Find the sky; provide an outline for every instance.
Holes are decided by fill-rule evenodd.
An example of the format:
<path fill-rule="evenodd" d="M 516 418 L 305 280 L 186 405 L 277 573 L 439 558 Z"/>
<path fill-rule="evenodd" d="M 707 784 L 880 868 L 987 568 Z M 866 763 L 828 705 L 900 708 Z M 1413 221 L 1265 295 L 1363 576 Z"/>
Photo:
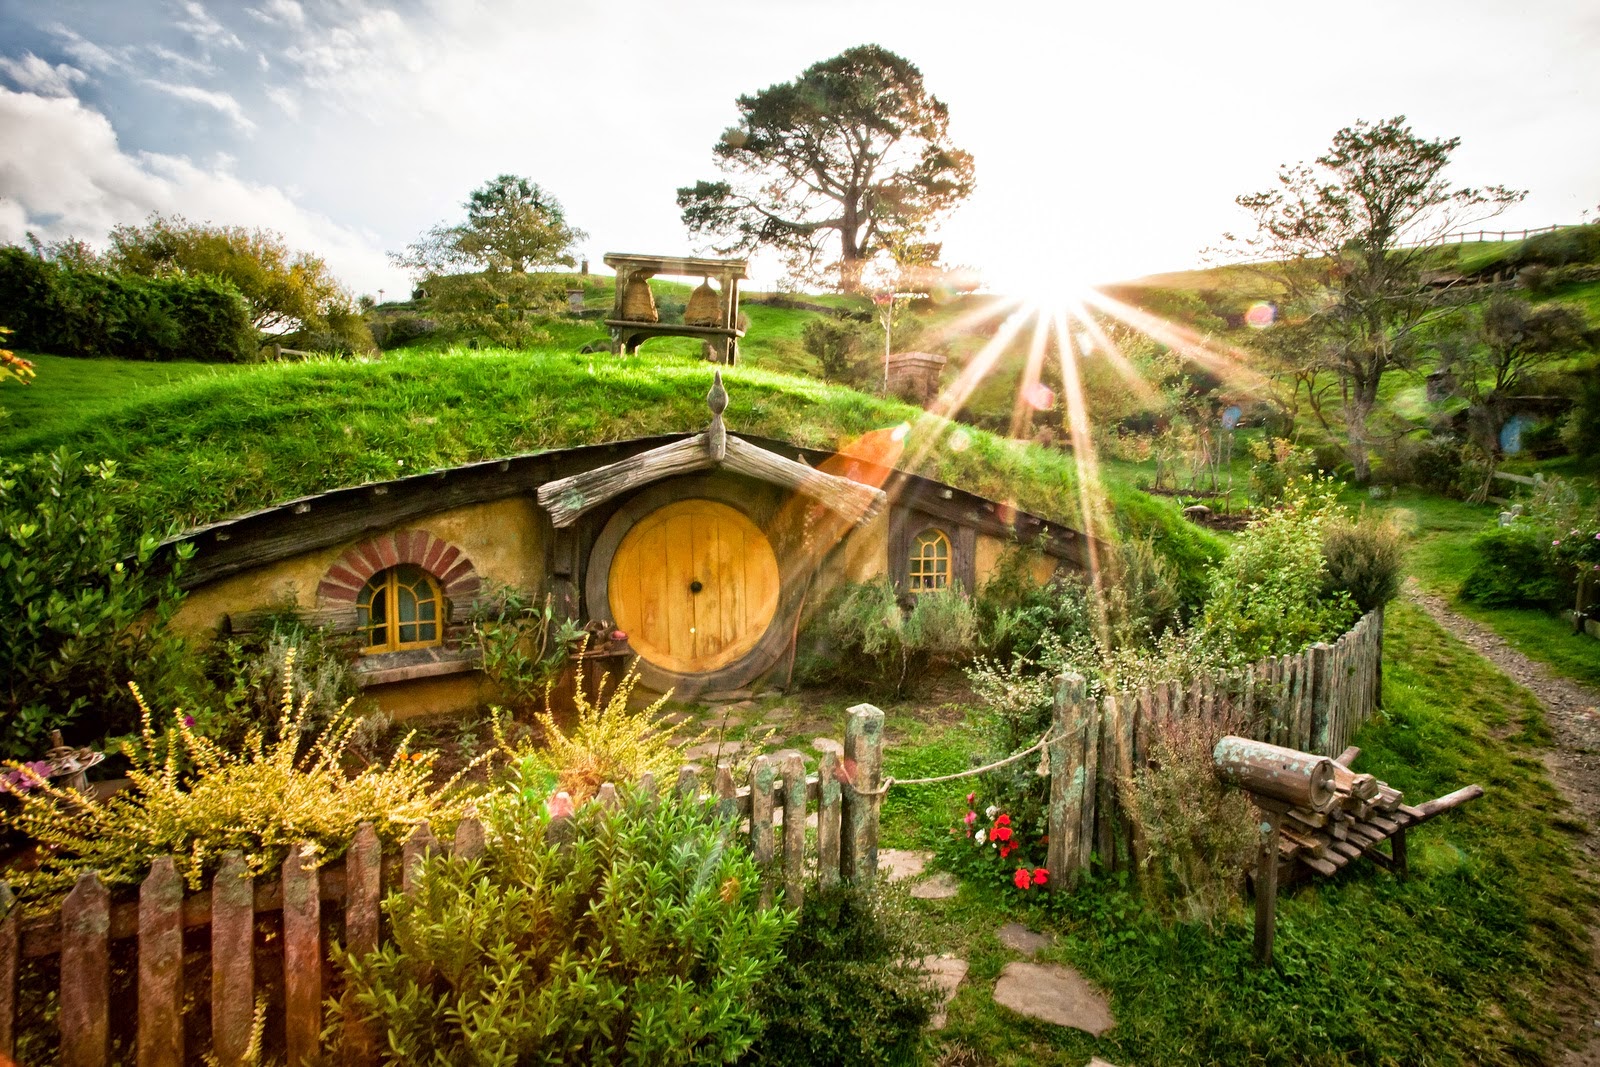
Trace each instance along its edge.
<path fill-rule="evenodd" d="M 1341 126 L 1403 114 L 1421 136 L 1462 138 L 1448 175 L 1459 184 L 1505 183 L 1529 196 L 1490 225 L 1507 229 L 1576 222 L 1600 202 L 1600 5 L 1591 0 L 1401 0 L 1229 2 L 981 3 L 745 0 L 732 4 L 567 0 L 0 0 L 0 243 L 76 236 L 100 244 L 111 227 L 158 213 L 280 230 L 294 247 L 320 253 L 353 293 L 402 295 L 410 282 L 387 258 L 436 223 L 460 221 L 467 193 L 500 172 L 528 176 L 558 198 L 589 238 L 580 249 L 598 269 L 605 251 L 680 254 L 700 251 L 681 225 L 674 190 L 718 175 L 710 150 L 736 116 L 735 101 L 857 44 L 877 43 L 911 60 L 950 110 L 952 140 L 976 156 L 977 191 L 941 227 L 946 262 L 973 265 L 999 290 L 1114 280 L 1200 265 L 1202 251 L 1245 222 L 1232 198 L 1271 186 L 1279 165 L 1317 156 Z M 777 282 L 776 260 L 755 260 L 756 282 Z"/>

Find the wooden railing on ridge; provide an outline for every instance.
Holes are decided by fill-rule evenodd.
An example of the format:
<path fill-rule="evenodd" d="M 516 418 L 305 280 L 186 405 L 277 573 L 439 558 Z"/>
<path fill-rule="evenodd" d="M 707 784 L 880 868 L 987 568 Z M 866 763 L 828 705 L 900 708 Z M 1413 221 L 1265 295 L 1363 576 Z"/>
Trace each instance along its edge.
<path fill-rule="evenodd" d="M 241 853 L 229 851 L 207 890 L 187 894 L 170 857 L 156 860 L 134 899 L 116 901 L 94 871 L 84 872 L 57 912 L 25 919 L 5 883 L 0 887 L 0 1063 L 12 1063 L 17 1041 L 19 978 L 24 960 L 58 957 L 60 1063 L 65 1067 L 100 1067 L 111 1062 L 112 1036 L 132 1045 L 140 1067 L 185 1063 L 184 931 L 210 927 L 210 1051 L 223 1065 L 241 1062 L 251 1041 L 258 992 L 256 924 L 262 917 L 281 916 L 282 1014 L 267 1020 L 273 1046 L 281 1035 L 288 1063 L 297 1064 L 320 1055 L 328 952 L 323 929 L 342 929 L 342 944 L 351 953 L 366 954 L 380 945 L 380 901 L 387 891 L 412 892 L 417 863 L 431 851 L 476 858 L 486 850 L 484 827 L 476 818 L 462 819 L 451 842 L 438 842 L 426 821 L 416 827 L 399 856 L 383 855 L 372 824 L 361 825 L 342 860 L 319 867 L 303 862 L 308 845 L 292 851 L 275 880 L 252 880 Z M 844 742 L 820 742 L 817 774 L 806 775 L 803 755 L 793 751 L 755 757 L 746 786 L 737 787 L 729 763 L 716 767 L 709 794 L 702 794 L 701 769 L 686 765 L 674 785 L 678 794 L 716 802 L 719 814 L 740 826 L 764 875 L 760 899 L 767 906 L 781 886 L 786 906 L 797 909 L 804 899 L 807 810 L 816 810 L 816 874 L 821 885 L 876 876 L 883 759 L 883 711 L 863 703 L 849 709 Z M 339 1055 L 346 1064 L 376 1063 L 377 1037 L 358 1025 L 349 1029 Z M 132 962 L 136 1014 L 112 1011 L 113 962 Z M 619 804 L 618 791 L 607 783 L 593 802 Z M 551 840 L 565 833 L 561 819 L 551 821 Z M 638 787 L 654 793 L 653 779 Z"/>
<path fill-rule="evenodd" d="M 1086 698 L 1082 677 L 1065 675 L 1058 682 L 1050 756 L 1051 788 L 1047 863 L 1051 885 L 1068 888 L 1095 860 L 1112 870 L 1128 868 L 1134 861 L 1132 825 L 1123 807 L 1120 785 L 1148 762 L 1161 731 L 1179 727 L 1208 731 L 1211 742 L 1231 733 L 1332 757 L 1343 750 L 1381 701 L 1383 613 L 1381 606 L 1366 615 L 1332 644 L 1317 643 L 1298 654 L 1268 658 L 1239 673 L 1199 676 L 1186 686 L 1174 681 L 1095 699 Z"/>

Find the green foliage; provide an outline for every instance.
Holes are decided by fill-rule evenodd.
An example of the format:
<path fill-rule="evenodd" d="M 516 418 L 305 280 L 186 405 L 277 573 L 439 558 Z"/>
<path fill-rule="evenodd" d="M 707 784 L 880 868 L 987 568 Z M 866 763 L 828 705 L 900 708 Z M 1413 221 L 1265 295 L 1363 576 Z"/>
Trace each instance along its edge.
<path fill-rule="evenodd" d="M 1403 532 L 1390 518 L 1364 509 L 1356 519 L 1336 518 L 1324 528 L 1322 549 L 1327 575 L 1321 592 L 1324 599 L 1336 599 L 1340 593 L 1347 594 L 1360 612 L 1366 613 L 1390 601 L 1398 594 L 1403 569 L 1405 544 Z"/>
<path fill-rule="evenodd" d="M 1281 500 L 1287 487 L 1294 481 L 1311 473 L 1312 462 L 1308 450 L 1295 445 L 1290 439 L 1279 437 L 1251 438 L 1248 447 L 1252 462 L 1250 468 L 1251 498 L 1258 504 L 1271 505 Z"/>
<path fill-rule="evenodd" d="M 842 884 L 827 888 L 809 887 L 795 929 L 786 942 L 782 959 L 759 985 L 756 1002 L 766 1028 L 742 1063 L 776 1067 L 907 1064 L 917 1062 L 924 1045 L 923 1034 L 938 999 L 918 961 L 929 951 L 918 917 L 901 890 L 888 885 L 864 886 Z"/>
<path fill-rule="evenodd" d="M 337 1007 L 337 1026 L 356 1014 L 375 1021 L 386 1062 L 450 1064 L 697 1064 L 731 1062 L 748 1049 L 762 1027 L 754 992 L 773 966 L 794 918 L 780 910 L 759 908 L 760 871 L 709 806 L 669 796 L 629 795 L 618 809 L 592 803 L 579 808 L 567 832 L 547 841 L 552 825 L 539 802 L 520 795 L 505 795 L 484 808 L 488 847 L 479 861 L 434 854 L 422 863 L 413 894 L 392 894 L 384 903 L 394 939 L 363 959 L 339 955 L 354 1002 Z"/>
<path fill-rule="evenodd" d="M 250 727 L 262 727 L 278 720 L 284 693 L 306 712 L 301 727 L 307 734 L 319 732 L 330 722 L 345 716 L 362 696 L 353 668 L 357 653 L 355 638 L 308 625 L 291 609 L 287 609 L 254 632 L 215 640 L 205 651 L 205 676 L 213 691 L 194 710 L 197 731 L 228 747 L 238 744 Z"/>
<path fill-rule="evenodd" d="M 483 672 L 497 690 L 496 699 L 514 713 L 530 713 L 567 664 L 570 643 L 582 636 L 582 629 L 570 618 L 558 618 L 553 596 L 547 595 L 542 603 L 536 603 L 512 587 L 498 587 L 477 601 L 472 616 L 473 635 L 479 650 Z"/>
<path fill-rule="evenodd" d="M 727 130 L 712 151 L 720 168 L 735 180 L 702 181 L 678 190 L 677 201 L 690 234 L 715 241 L 721 252 L 771 247 L 785 253 L 793 276 L 818 278 L 837 264 L 839 288 L 851 292 L 860 286 L 863 267 L 881 253 L 919 241 L 926 228 L 968 196 L 973 188 L 973 158 L 950 141 L 948 107 L 925 89 L 921 71 L 911 62 L 877 45 L 861 45 L 809 66 L 799 77 L 738 98 L 739 124 Z"/>
<path fill-rule="evenodd" d="M 813 658 L 809 673 L 814 681 L 842 677 L 856 679 L 869 670 L 873 686 L 896 695 L 902 695 L 933 667 L 968 661 L 977 650 L 978 624 L 973 605 L 956 582 L 946 588 L 916 595 L 904 611 L 892 580 L 886 576 L 864 583 L 852 583 L 835 592 L 828 607 L 809 628 L 808 641 L 822 644 L 822 655 Z"/>
<path fill-rule="evenodd" d="M 564 301 L 561 279 L 550 275 L 487 271 L 479 273 L 426 275 L 422 283 L 429 296 L 430 311 L 438 329 L 444 336 L 474 343 L 481 339 L 495 345 L 521 347 L 549 341 L 543 317 Z"/>
<path fill-rule="evenodd" d="M 1561 425 L 1560 439 L 1570 452 L 1583 459 L 1600 458 L 1600 361 L 1595 361 L 1576 373 L 1577 396 L 1573 408 Z"/>
<path fill-rule="evenodd" d="M 1195 722 L 1181 721 L 1164 724 L 1154 732 L 1148 765 L 1135 768 L 1131 777 L 1118 782 L 1124 809 L 1132 820 L 1138 844 L 1139 886 L 1159 911 L 1185 922 L 1210 921 L 1225 915 L 1235 904 L 1246 866 L 1252 860 L 1256 836 L 1252 805 L 1244 792 L 1226 787 L 1217 778 L 1212 756 L 1213 727 Z"/>
<path fill-rule="evenodd" d="M 310 841 L 324 858 L 339 855 L 363 822 L 372 822 L 385 846 L 398 847 L 418 820 L 429 819 L 441 832 L 461 814 L 462 800 L 453 793 L 462 773 L 440 786 L 433 785 L 434 755 L 408 753 L 405 743 L 386 765 L 369 766 L 353 776 L 345 768 L 346 749 L 360 721 L 349 717 L 333 720 L 307 742 L 311 700 L 294 704 L 286 692 L 273 739 L 261 728 L 251 729 L 238 753 L 197 732 L 191 718 L 175 711 L 174 722 L 158 732 L 153 714 L 135 689 L 142 715 L 140 740 L 125 744 L 131 787 L 98 804 L 85 804 L 74 794 L 44 783 L 22 795 L 4 823 L 27 834 L 41 845 L 39 868 L 16 878 L 23 899 L 43 905 L 70 888 L 80 872 L 93 869 L 111 887 L 138 885 L 156 857 L 171 855 L 189 888 L 198 891 L 229 849 L 239 849 L 252 876 L 274 876 L 292 847 Z"/>
<path fill-rule="evenodd" d="M 1086 639 L 1091 635 L 1093 612 L 1088 588 L 1075 575 L 1060 574 L 1041 584 L 1035 577 L 1032 568 L 1039 555 L 1024 545 L 1009 545 L 980 589 L 974 603 L 981 646 L 987 655 L 1003 663 L 1019 657 L 1037 665 L 1052 647 Z"/>
<path fill-rule="evenodd" d="M 71 356 L 166 361 L 243 362 L 254 358 L 259 347 L 247 305 L 231 282 L 209 275 L 147 278 L 99 273 L 41 260 L 17 247 L 0 248 L 0 305 L 7 308 L 23 347 Z"/>
<path fill-rule="evenodd" d="M 228 280 L 248 302 L 252 324 L 258 330 L 273 333 L 292 331 L 306 337 L 333 335 L 335 349 L 363 351 L 372 348 L 371 338 L 355 310 L 350 296 L 330 273 L 324 260 L 310 253 L 291 251 L 281 233 L 265 229 L 189 222 L 180 215 L 164 216 L 156 213 L 139 226 L 123 225 L 113 228 L 105 261 L 110 270 L 149 278 L 209 276 Z"/>
<path fill-rule="evenodd" d="M 1533 265 L 1552 267 L 1600 263 L 1600 223 L 1563 228 L 1549 233 L 1535 235 L 1526 239 L 1507 254 L 1505 262 L 1514 267 L 1525 267 Z"/>
<path fill-rule="evenodd" d="M 1561 599 L 1564 588 L 1549 551 L 1554 536 L 1552 528 L 1520 522 L 1489 528 L 1472 540 L 1472 547 L 1478 558 L 1476 564 L 1461 584 L 1460 596 L 1485 607 L 1551 607 Z"/>
<path fill-rule="evenodd" d="M 116 515 L 117 495 L 125 490 L 114 463 L 83 464 L 77 455 L 64 449 L 0 466 L 0 598 L 8 624 L 0 658 L 0 758 L 29 759 L 41 755 L 54 728 L 79 745 L 128 729 L 137 721 L 137 709 L 123 685 L 132 678 L 157 686 L 179 671 L 181 646 L 165 629 L 182 598 L 176 583 L 178 569 L 192 552 L 184 551 L 164 575 L 153 566 L 159 539 L 153 535 L 131 536 Z"/>
<path fill-rule="evenodd" d="M 861 357 L 864 340 L 862 326 L 849 320 L 820 317 L 808 321 L 802 330 L 801 339 L 804 350 L 816 359 L 824 380 L 851 385 L 860 384 L 869 374 L 868 362 Z"/>

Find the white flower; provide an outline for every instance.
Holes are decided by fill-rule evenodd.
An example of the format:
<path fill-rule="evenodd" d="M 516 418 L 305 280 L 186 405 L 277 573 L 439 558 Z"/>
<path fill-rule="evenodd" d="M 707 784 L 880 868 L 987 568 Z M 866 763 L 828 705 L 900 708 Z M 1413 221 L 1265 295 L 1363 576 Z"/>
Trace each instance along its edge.
<path fill-rule="evenodd" d="M 991 805 L 985 809 L 985 817 L 992 821 L 999 812 L 998 806 Z"/>
<path fill-rule="evenodd" d="M 976 843 L 980 846 L 985 845 L 987 834 L 985 830 L 980 829 L 975 836 Z"/>

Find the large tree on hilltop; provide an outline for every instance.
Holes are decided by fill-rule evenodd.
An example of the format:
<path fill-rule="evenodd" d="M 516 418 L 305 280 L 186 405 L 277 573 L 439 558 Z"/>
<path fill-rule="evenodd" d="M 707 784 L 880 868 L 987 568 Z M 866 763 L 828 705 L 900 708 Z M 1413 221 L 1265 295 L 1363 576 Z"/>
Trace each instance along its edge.
<path fill-rule="evenodd" d="M 1335 133 L 1329 151 L 1309 164 L 1282 167 L 1274 188 L 1235 198 L 1255 222 L 1254 232 L 1241 238 L 1225 234 L 1226 247 L 1243 258 L 1270 262 L 1272 275 L 1284 288 L 1282 327 L 1298 334 L 1297 355 L 1313 381 L 1326 372 L 1339 381 L 1350 460 L 1360 482 L 1370 477 L 1371 421 L 1383 376 L 1412 362 L 1422 327 L 1460 301 L 1455 294 L 1432 283 L 1425 272 L 1435 246 L 1448 232 L 1497 213 L 1526 195 L 1500 186 L 1457 188 L 1441 176 L 1460 138 L 1428 140 L 1416 135 L 1401 116 L 1375 123 L 1360 121 Z"/>
<path fill-rule="evenodd" d="M 473 191 L 463 206 L 468 214 L 464 224 L 437 224 L 402 253 L 390 253 L 391 260 L 421 277 L 448 273 L 454 270 L 485 270 L 521 273 L 541 267 L 574 265 L 571 249 L 588 235 L 568 222 L 560 202 L 537 184 L 517 175 L 501 174 Z"/>
<path fill-rule="evenodd" d="M 862 45 L 811 66 L 796 79 L 738 98 L 739 122 L 714 146 L 715 161 L 728 178 L 678 189 L 678 204 L 691 235 L 708 238 L 718 253 L 750 252 L 764 245 L 784 252 L 794 276 L 814 281 L 836 267 L 838 287 L 849 292 L 860 287 L 863 267 L 876 256 L 918 238 L 940 217 L 973 192 L 973 159 L 950 142 L 948 107 L 925 89 L 921 71 L 905 59 L 877 45 Z"/>

